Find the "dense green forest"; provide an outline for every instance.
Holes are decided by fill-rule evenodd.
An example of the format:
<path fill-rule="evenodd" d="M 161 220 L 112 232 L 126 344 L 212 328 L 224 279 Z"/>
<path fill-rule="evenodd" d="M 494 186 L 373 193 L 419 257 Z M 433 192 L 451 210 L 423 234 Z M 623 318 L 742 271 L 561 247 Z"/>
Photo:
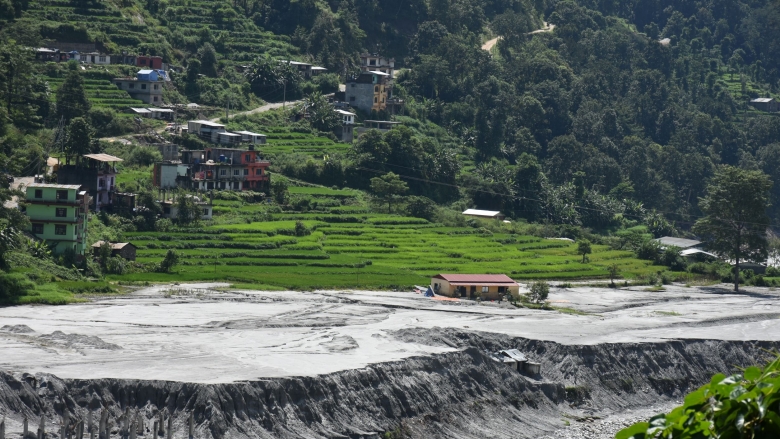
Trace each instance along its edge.
<path fill-rule="evenodd" d="M 697 203 L 717 165 L 727 164 L 766 172 L 775 181 L 780 180 L 780 119 L 774 114 L 758 112 L 747 104 L 752 97 L 777 96 L 780 77 L 780 5 L 773 1 L 581 0 L 301 0 L 297 1 L 263 0 L 204 1 L 190 0 L 0 0 L 1 87 L 0 165 L 14 173 L 29 173 L 51 142 L 58 115 L 44 69 L 37 68 L 24 47 L 39 47 L 49 41 L 94 42 L 106 52 L 128 51 L 162 56 L 172 66 L 175 89 L 165 93 L 170 102 L 191 101 L 221 105 L 229 98 L 238 110 L 275 96 L 252 75 L 273 57 L 315 61 L 331 71 L 319 84 L 293 86 L 292 97 L 315 90 L 332 91 L 334 84 L 356 70 L 360 52 L 371 51 L 394 57 L 399 68 L 394 93 L 406 100 L 405 128 L 390 133 L 366 135 L 346 153 L 319 158 L 276 155 L 278 171 L 314 183 L 369 189 L 370 178 L 391 171 L 407 179 L 412 194 L 432 199 L 439 204 L 499 209 L 517 218 L 605 230 L 628 223 L 647 223 L 656 234 L 688 229 L 701 212 Z M 772 222 L 780 222 L 780 183 L 772 190 Z M 101 118 L 94 108 L 83 115 L 100 131 Z M 501 37 L 493 51 L 481 50 L 482 42 L 497 35 Z M 546 22 L 555 26 L 552 32 L 533 32 Z"/>

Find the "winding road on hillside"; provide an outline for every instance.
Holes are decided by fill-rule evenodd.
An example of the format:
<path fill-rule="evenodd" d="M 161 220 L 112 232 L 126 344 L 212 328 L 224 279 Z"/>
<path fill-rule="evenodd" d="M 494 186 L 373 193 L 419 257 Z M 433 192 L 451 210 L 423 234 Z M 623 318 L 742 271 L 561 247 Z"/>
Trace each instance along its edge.
<path fill-rule="evenodd" d="M 231 119 L 238 115 L 248 115 L 260 113 L 281 108 L 285 105 L 281 101 L 276 103 L 268 103 L 254 109 L 235 113 L 230 114 L 229 117 Z M 293 106 L 301 101 L 287 101 L 286 106 Z M 209 120 L 212 122 L 219 122 L 219 120 L 222 116 L 215 118 Z"/>
<path fill-rule="evenodd" d="M 551 32 L 555 29 L 555 25 L 543 21 L 544 27 L 531 32 L 527 33 L 527 35 L 532 35 L 542 33 Z M 501 37 L 497 37 L 488 41 L 482 45 L 482 49 L 487 51 L 491 51 Z"/>

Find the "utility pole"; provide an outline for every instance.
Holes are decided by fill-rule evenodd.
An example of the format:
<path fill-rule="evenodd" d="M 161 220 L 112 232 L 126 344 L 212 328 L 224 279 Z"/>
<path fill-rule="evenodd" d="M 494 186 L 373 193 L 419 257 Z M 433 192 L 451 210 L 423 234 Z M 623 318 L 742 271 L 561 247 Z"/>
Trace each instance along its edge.
<path fill-rule="evenodd" d="M 227 98 L 226 115 L 226 120 L 229 119 L 229 115 L 230 101 L 230 97 Z"/>
<path fill-rule="evenodd" d="M 283 89 L 283 110 L 287 109 L 286 108 L 286 78 L 284 78 Z"/>

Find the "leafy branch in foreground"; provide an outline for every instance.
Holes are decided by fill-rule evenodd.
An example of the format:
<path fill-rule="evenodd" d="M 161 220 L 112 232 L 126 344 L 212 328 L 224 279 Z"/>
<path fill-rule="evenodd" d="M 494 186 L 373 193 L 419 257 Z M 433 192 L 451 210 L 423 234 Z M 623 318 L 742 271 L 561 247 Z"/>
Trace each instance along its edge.
<path fill-rule="evenodd" d="M 744 438 L 765 439 L 780 437 L 780 356 L 763 368 L 753 367 L 745 368 L 744 373 L 727 376 L 720 374 L 713 376 L 710 383 L 700 388 L 686 397 L 683 405 L 674 409 L 668 415 L 661 414 L 651 418 L 649 422 L 639 422 L 617 433 L 616 439 L 696 439 L 701 438 L 740 439 Z"/>

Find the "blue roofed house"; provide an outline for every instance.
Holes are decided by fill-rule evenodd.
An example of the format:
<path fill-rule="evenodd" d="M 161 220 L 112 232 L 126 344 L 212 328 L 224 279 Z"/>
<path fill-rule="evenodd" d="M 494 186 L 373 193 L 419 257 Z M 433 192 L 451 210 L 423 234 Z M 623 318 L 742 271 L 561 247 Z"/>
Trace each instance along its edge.
<path fill-rule="evenodd" d="M 159 70 L 145 69 L 137 72 L 136 77 L 114 78 L 113 82 L 119 88 L 126 91 L 133 99 L 137 99 L 147 104 L 158 105 L 162 103 L 162 94 L 165 77 L 161 75 Z"/>

